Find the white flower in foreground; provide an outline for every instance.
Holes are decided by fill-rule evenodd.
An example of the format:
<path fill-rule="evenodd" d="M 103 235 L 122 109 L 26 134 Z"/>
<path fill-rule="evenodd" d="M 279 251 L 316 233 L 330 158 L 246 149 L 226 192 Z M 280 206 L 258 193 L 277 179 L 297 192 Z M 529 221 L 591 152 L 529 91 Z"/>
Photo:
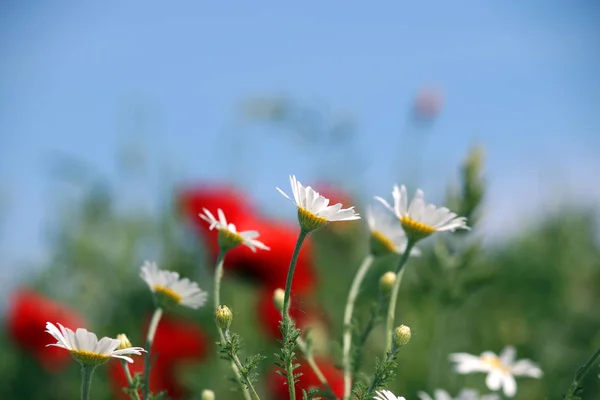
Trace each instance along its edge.
<path fill-rule="evenodd" d="M 46 322 L 46 332 L 53 336 L 58 343 L 46 345 L 63 348 L 71 352 L 72 357 L 82 365 L 95 366 L 105 363 L 112 357 L 122 359 L 132 364 L 134 360 L 126 355 L 141 355 L 145 350 L 140 347 L 118 348 L 121 344 L 121 340 L 105 337 L 99 340 L 95 334 L 79 327 L 74 333 L 71 329 L 63 327 L 60 323 L 57 323 L 58 327 L 50 322 Z"/>
<path fill-rule="evenodd" d="M 298 181 L 294 175 L 290 175 L 289 178 L 294 198 L 293 200 L 277 186 L 277 190 L 284 196 L 295 203 L 298 209 L 298 218 L 301 229 L 307 232 L 320 228 L 330 222 L 339 221 L 347 221 L 360 219 L 359 214 L 354 211 L 354 207 L 343 209 L 341 203 L 329 206 L 329 200 L 321 195 L 309 186 L 305 187 Z"/>
<path fill-rule="evenodd" d="M 260 235 L 257 231 L 246 231 L 238 232 L 235 225 L 227 222 L 225 215 L 221 209 L 217 210 L 219 218 L 218 220 L 210 211 L 203 207 L 204 214 L 199 214 L 200 218 L 201 218 L 210 224 L 209 229 L 212 230 L 215 228 L 219 231 L 219 246 L 225 250 L 230 250 L 242 244 L 250 248 L 255 253 L 257 248 L 264 250 L 270 250 L 270 248 L 258 240 L 254 240 Z"/>
<path fill-rule="evenodd" d="M 404 397 L 400 396 L 396 396 L 395 394 L 388 390 L 383 390 L 381 391 L 376 391 L 376 395 L 374 397 L 375 400 L 406 400 Z"/>
<path fill-rule="evenodd" d="M 456 373 L 467 374 L 477 372 L 482 372 L 487 373 L 486 382 L 487 387 L 491 390 L 496 391 L 502 388 L 505 395 L 512 398 L 516 393 L 517 389 L 515 377 L 520 376 L 540 378 L 543 374 L 540 368 L 534 363 L 528 359 L 524 359 L 516 361 L 516 352 L 515 348 L 511 346 L 506 346 L 499 356 L 490 351 L 482 353 L 479 357 L 465 353 L 454 353 L 450 355 L 450 360 L 456 363 L 455 368 Z"/>
<path fill-rule="evenodd" d="M 385 211 L 380 207 L 369 207 L 367 210 L 367 221 L 371 235 L 371 252 L 375 255 L 384 255 L 394 253 L 401 254 L 405 251 L 408 239 L 405 232 L 397 218 Z M 413 248 L 410 255 L 416 255 L 420 254 L 419 249 Z"/>
<path fill-rule="evenodd" d="M 457 397 L 453 398 L 449 393 L 441 389 L 436 389 L 433 398 L 426 393 L 421 391 L 417 393 L 420 399 L 421 400 L 500 400 L 499 396 L 495 394 L 489 394 L 480 396 L 476 390 L 470 389 L 463 389 L 458 393 Z"/>
<path fill-rule="evenodd" d="M 191 308 L 196 309 L 204 305 L 207 299 L 207 293 L 198 287 L 197 283 L 193 282 L 186 278 L 180 278 L 179 273 L 172 271 L 158 269 L 157 265 L 153 262 L 145 261 L 141 268 L 140 276 L 148 285 L 150 289 L 154 294 L 159 305 L 164 306 L 168 306 L 180 304 Z"/>
<path fill-rule="evenodd" d="M 400 188 L 396 185 L 394 185 L 393 193 L 394 203 L 393 207 L 380 197 L 374 197 L 379 201 L 385 205 L 389 210 L 395 213 L 406 233 L 409 238 L 416 241 L 424 238 L 437 231 L 453 231 L 457 229 L 470 229 L 466 224 L 466 217 L 457 217 L 457 214 L 444 207 L 437 208 L 434 204 L 426 204 L 424 200 L 424 194 L 419 188 L 409 205 L 406 189 L 404 185 Z"/>

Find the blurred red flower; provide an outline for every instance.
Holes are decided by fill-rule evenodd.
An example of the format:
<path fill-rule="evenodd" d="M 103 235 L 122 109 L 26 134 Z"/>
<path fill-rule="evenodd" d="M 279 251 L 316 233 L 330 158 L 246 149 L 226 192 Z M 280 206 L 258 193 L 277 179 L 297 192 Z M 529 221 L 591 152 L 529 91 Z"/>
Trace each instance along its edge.
<path fill-rule="evenodd" d="M 433 87 L 425 87 L 420 90 L 415 97 L 414 110 L 416 116 L 425 119 L 430 119 L 436 117 L 442 110 L 444 103 L 444 99 L 443 92 L 437 88 Z"/>
<path fill-rule="evenodd" d="M 45 369 L 51 372 L 56 372 L 64 368 L 72 359 L 69 352 L 56 347 L 47 347 L 45 345 L 56 342 L 45 330 L 46 322 L 60 323 L 65 326 L 74 330 L 85 326 L 82 317 L 67 306 L 43 296 L 31 290 L 23 288 L 16 291 L 12 294 L 7 314 L 7 329 L 10 336 L 20 347 L 29 352 L 38 360 Z"/>
<path fill-rule="evenodd" d="M 317 359 L 316 362 L 329 384 L 335 396 L 340 399 L 344 396 L 344 388 L 343 373 L 327 359 Z M 300 366 L 294 371 L 297 373 L 303 373 L 298 382 L 295 386 L 296 398 L 302 398 L 302 389 L 307 390 L 311 388 L 317 388 L 324 389 L 316 375 L 307 362 L 301 359 Z M 268 385 L 271 396 L 275 399 L 285 399 L 289 398 L 288 389 L 286 382 L 286 378 L 277 373 L 278 368 L 275 368 L 270 371 L 268 378 Z"/>
<path fill-rule="evenodd" d="M 258 239 L 270 247 L 270 251 L 258 251 L 254 253 L 245 246 L 240 246 L 228 252 L 224 264 L 224 269 L 270 288 L 285 287 L 290 258 L 293 252 L 299 231 L 298 224 L 270 221 L 260 217 L 238 191 L 230 187 L 222 186 L 191 189 L 182 191 L 180 196 L 184 214 L 205 240 L 211 257 L 215 261 L 219 251 L 218 240 L 218 234 L 214 231 L 209 231 L 207 223 L 198 217 L 203 207 L 215 214 L 219 207 L 223 210 L 229 222 L 235 224 L 238 230 L 256 230 L 261 234 Z M 309 237 L 302 247 L 294 275 L 293 288 L 297 291 L 307 291 L 314 286 L 316 279 L 312 259 L 312 241 Z"/>
<path fill-rule="evenodd" d="M 207 355 L 210 341 L 206 333 L 195 323 L 175 317 L 164 315 L 159 323 L 151 350 L 151 357 L 154 361 L 151 369 L 150 380 L 150 388 L 153 393 L 157 393 L 163 390 L 167 390 L 169 398 L 176 399 L 184 397 L 186 393 L 185 389 L 177 382 L 177 368 L 184 364 L 202 361 Z M 120 364 L 111 362 L 110 371 L 113 389 L 116 394 L 122 394 L 123 399 L 129 398 L 122 392 L 122 388 L 127 386 L 126 376 Z M 130 364 L 130 369 L 132 376 L 136 373 L 143 373 L 144 362 L 142 357 L 137 357 L 134 364 Z M 148 319 L 144 333 L 145 339 L 150 319 Z"/>

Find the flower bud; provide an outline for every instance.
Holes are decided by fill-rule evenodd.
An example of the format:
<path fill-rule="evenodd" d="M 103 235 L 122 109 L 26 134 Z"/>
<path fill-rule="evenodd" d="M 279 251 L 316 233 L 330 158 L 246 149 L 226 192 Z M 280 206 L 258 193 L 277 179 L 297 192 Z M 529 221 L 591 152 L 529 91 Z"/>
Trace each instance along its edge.
<path fill-rule="evenodd" d="M 217 324 L 220 328 L 225 330 L 228 329 L 232 322 L 233 317 L 232 312 L 226 305 L 221 305 L 217 307 L 215 313 L 215 317 Z"/>
<path fill-rule="evenodd" d="M 394 329 L 393 336 L 393 341 L 395 345 L 395 346 L 400 347 L 407 344 L 410 341 L 411 337 L 411 330 L 408 326 L 404 325 L 400 325 Z"/>
<path fill-rule="evenodd" d="M 385 294 L 389 294 L 391 292 L 394 285 L 396 281 L 396 274 L 393 272 L 389 271 L 382 275 L 379 282 L 379 288 L 381 292 Z"/>
<path fill-rule="evenodd" d="M 280 288 L 276 288 L 273 294 L 273 300 L 274 304 L 279 311 L 283 310 L 284 303 L 285 291 Z"/>
<path fill-rule="evenodd" d="M 206 389 L 202 391 L 201 396 L 201 400 L 215 400 L 215 395 L 213 391 L 209 389 Z"/>
<path fill-rule="evenodd" d="M 130 341 L 126 335 L 124 334 L 120 334 L 118 335 L 117 336 L 117 340 L 121 341 L 120 342 L 119 346 L 116 348 L 119 349 L 119 350 L 132 347 L 132 345 Z"/>

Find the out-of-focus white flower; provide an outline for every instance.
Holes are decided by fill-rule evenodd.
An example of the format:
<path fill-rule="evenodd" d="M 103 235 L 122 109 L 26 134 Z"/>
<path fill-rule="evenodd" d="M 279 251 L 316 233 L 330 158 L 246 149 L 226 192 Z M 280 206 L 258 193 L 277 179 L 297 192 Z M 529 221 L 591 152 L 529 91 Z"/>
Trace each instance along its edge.
<path fill-rule="evenodd" d="M 382 390 L 380 391 L 376 391 L 376 395 L 374 397 L 375 400 L 406 400 L 405 398 L 401 396 L 397 396 L 392 392 L 388 390 Z"/>
<path fill-rule="evenodd" d="M 488 394 L 480 396 L 476 390 L 472 389 L 464 389 L 459 392 L 457 396 L 453 398 L 447 391 L 440 389 L 436 389 L 433 397 L 422 391 L 418 392 L 419 400 L 500 400 L 500 397 L 496 394 Z"/>
<path fill-rule="evenodd" d="M 375 255 L 383 255 L 393 253 L 402 254 L 406 248 L 408 240 L 405 232 L 399 220 L 389 213 L 384 210 L 380 207 L 369 207 L 367 211 L 367 220 L 371 236 L 371 252 Z M 419 250 L 413 247 L 410 255 L 416 255 L 421 254 Z"/>
<path fill-rule="evenodd" d="M 204 214 L 199 214 L 200 218 L 201 218 L 210 224 L 209 229 L 212 230 L 216 228 L 219 232 L 219 246 L 225 250 L 229 250 L 243 244 L 255 252 L 257 248 L 264 250 L 270 250 L 270 248 L 256 239 L 260 234 L 256 231 L 246 231 L 238 232 L 235 225 L 227 222 L 226 218 L 222 210 L 218 209 L 217 211 L 219 218 L 218 220 L 208 209 L 204 208 L 203 209 Z"/>
<path fill-rule="evenodd" d="M 295 203 L 298 209 L 298 218 L 301 229 L 307 232 L 317 229 L 331 222 L 340 221 L 347 221 L 360 219 L 359 214 L 354 211 L 354 207 L 343 209 L 341 202 L 329 207 L 329 200 L 321 195 L 309 186 L 305 187 L 298 181 L 294 175 L 290 175 L 289 177 L 294 199 L 291 198 L 279 188 L 276 189 L 285 197 Z"/>
<path fill-rule="evenodd" d="M 490 351 L 486 351 L 479 356 L 475 356 L 467 353 L 454 353 L 450 355 L 450 360 L 456 363 L 454 368 L 457 373 L 464 374 L 479 372 L 487 373 L 486 384 L 489 389 L 495 391 L 502 389 L 504 394 L 509 397 L 513 397 L 516 394 L 517 388 L 515 377 L 522 376 L 527 377 L 540 378 L 543 374 L 541 369 L 529 359 L 516 360 L 516 350 L 513 346 L 508 346 L 503 349 L 499 356 Z"/>
<path fill-rule="evenodd" d="M 75 332 L 57 322 L 58 327 L 50 322 L 46 322 L 46 332 L 53 336 L 57 341 L 57 343 L 46 345 L 51 346 L 59 347 L 69 351 L 74 359 L 83 365 L 90 366 L 96 366 L 105 363 L 111 358 L 119 358 L 133 364 L 133 359 L 127 355 L 139 355 L 146 350 L 140 347 L 135 347 L 119 348 L 122 340 L 105 337 L 99 340 L 95 334 L 82 328 L 77 329 Z"/>
<path fill-rule="evenodd" d="M 180 304 L 191 308 L 196 309 L 204 305 L 207 299 L 207 293 L 199 288 L 197 283 L 193 282 L 186 278 L 181 278 L 178 272 L 157 269 L 157 263 L 146 261 L 141 268 L 140 276 L 148 285 L 151 291 L 153 292 L 158 303 L 163 306 L 167 306 L 173 304 Z"/>
<path fill-rule="evenodd" d="M 424 238 L 438 231 L 454 231 L 457 229 L 470 229 L 466 224 L 466 217 L 457 217 L 457 214 L 444 207 L 437 208 L 435 205 L 425 203 L 423 192 L 419 188 L 409 205 L 406 188 L 403 184 L 400 188 L 395 184 L 393 190 L 394 205 L 392 206 L 384 199 L 380 197 L 375 198 L 386 206 L 390 211 L 394 212 L 396 216 L 400 221 L 403 228 L 408 238 L 416 241 Z"/>

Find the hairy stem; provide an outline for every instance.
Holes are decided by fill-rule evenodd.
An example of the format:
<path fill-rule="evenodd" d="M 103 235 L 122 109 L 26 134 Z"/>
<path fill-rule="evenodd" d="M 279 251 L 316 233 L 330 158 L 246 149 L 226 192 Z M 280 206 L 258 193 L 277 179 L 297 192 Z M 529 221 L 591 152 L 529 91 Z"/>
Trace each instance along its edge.
<path fill-rule="evenodd" d="M 221 249 L 217 258 L 214 280 L 213 296 L 214 302 L 214 306 L 213 308 L 215 311 L 220 304 L 220 287 L 223 274 L 223 268 L 226 250 Z M 231 361 L 231 367 L 234 373 L 237 382 L 244 396 L 245 400 L 249 400 L 252 398 L 248 390 L 241 380 L 240 368 L 235 361 Z M 222 342 L 226 343 L 226 338 L 221 328 L 217 324 L 217 328 Z"/>
<path fill-rule="evenodd" d="M 394 325 L 395 309 L 400 285 L 404 272 L 403 266 L 404 266 L 410 255 L 411 250 L 415 243 L 413 240 L 409 240 L 396 269 L 396 279 L 391 292 L 388 308 L 386 327 L 386 348 L 384 358 L 392 349 L 392 333 Z"/>
<path fill-rule="evenodd" d="M 82 377 L 81 388 L 81 400 L 89 400 L 90 394 L 91 382 L 94 370 L 95 370 L 95 366 L 86 365 L 82 365 L 81 373 Z"/>
<path fill-rule="evenodd" d="M 232 367 L 234 367 L 234 372 L 238 370 L 238 373 L 243 370 L 243 366 L 241 362 L 236 354 L 232 354 Z M 260 400 L 260 399 L 255 389 L 249 379 L 246 377 L 245 381 L 251 394 L 251 398 L 254 400 Z M 225 334 L 219 327 L 219 331 L 223 340 L 229 341 L 229 335 L 228 331 L 225 331 Z M 242 389 L 246 392 L 245 388 L 242 384 Z M 241 382 L 241 378 L 239 381 Z"/>
<path fill-rule="evenodd" d="M 370 254 L 365 257 L 358 270 L 354 278 L 349 292 L 344 314 L 343 355 L 344 377 L 344 400 L 349 399 L 351 395 L 352 383 L 351 356 L 350 354 L 352 341 L 352 327 L 351 325 L 355 302 L 364 278 L 369 270 L 374 259 L 373 255 Z"/>
<path fill-rule="evenodd" d="M 596 362 L 600 357 L 600 348 L 595 351 L 595 352 L 586 363 L 586 364 L 579 368 L 575 374 L 574 378 L 564 398 L 566 400 L 572 400 L 576 398 L 575 396 L 576 392 L 580 385 L 582 381 L 589 372 L 591 368 Z"/>
<path fill-rule="evenodd" d="M 128 384 L 131 389 L 133 382 L 133 381 L 127 361 L 123 360 L 121 360 L 121 364 L 127 379 Z M 133 398 L 137 400 L 140 400 L 139 394 L 137 388 L 133 393 Z"/>

